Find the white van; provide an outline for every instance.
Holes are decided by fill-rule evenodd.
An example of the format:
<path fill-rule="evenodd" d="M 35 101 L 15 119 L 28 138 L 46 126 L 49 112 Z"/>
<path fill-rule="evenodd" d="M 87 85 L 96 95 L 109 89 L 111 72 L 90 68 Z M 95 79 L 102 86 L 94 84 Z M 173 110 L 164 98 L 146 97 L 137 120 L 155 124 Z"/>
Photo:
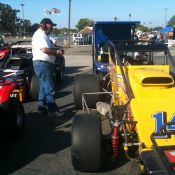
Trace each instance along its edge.
<path fill-rule="evenodd" d="M 77 33 L 73 33 L 72 36 L 72 41 L 75 42 L 76 41 Z"/>
<path fill-rule="evenodd" d="M 82 34 L 83 33 L 73 33 L 72 36 L 72 41 L 77 44 L 83 44 L 84 40 L 84 38 Z"/>

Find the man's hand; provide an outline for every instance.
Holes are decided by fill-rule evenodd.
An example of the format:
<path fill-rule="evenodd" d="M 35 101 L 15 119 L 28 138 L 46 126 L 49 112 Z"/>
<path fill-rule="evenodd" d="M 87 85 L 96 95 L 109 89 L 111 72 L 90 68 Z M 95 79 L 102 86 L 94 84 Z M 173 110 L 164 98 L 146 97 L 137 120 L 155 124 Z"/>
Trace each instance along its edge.
<path fill-rule="evenodd" d="M 63 51 L 61 50 L 56 50 L 56 55 L 58 56 L 62 56 L 63 55 Z"/>

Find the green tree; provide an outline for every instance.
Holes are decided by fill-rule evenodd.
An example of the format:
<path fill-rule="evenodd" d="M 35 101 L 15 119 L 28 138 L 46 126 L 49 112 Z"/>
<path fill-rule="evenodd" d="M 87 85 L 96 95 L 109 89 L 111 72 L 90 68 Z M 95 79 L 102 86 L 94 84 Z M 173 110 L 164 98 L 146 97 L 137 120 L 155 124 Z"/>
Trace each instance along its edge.
<path fill-rule="evenodd" d="M 4 4 L 0 3 L 0 32 L 6 32 L 15 33 L 16 31 L 16 22 L 18 21 L 17 14 L 20 11 L 18 10 L 12 9 L 8 4 Z"/>
<path fill-rule="evenodd" d="M 174 26 L 175 24 L 175 15 L 173 16 L 172 16 L 168 22 L 169 27 L 170 26 Z"/>
<path fill-rule="evenodd" d="M 33 24 L 30 28 L 30 33 L 32 34 L 38 29 L 40 25 L 37 23 Z"/>
<path fill-rule="evenodd" d="M 158 27 L 154 27 L 153 29 L 154 31 L 158 31 L 162 29 L 164 27 L 159 26 Z"/>
<path fill-rule="evenodd" d="M 89 26 L 91 27 L 94 26 L 95 22 L 92 20 L 87 18 L 84 18 L 80 19 L 77 25 L 76 24 L 76 28 L 79 30 L 82 30 L 84 27 Z"/>
<path fill-rule="evenodd" d="M 26 32 L 28 32 L 29 34 L 30 30 L 31 24 L 30 20 L 25 19 L 23 23 L 25 31 Z"/>
<path fill-rule="evenodd" d="M 52 34 L 55 36 L 59 36 L 57 35 L 61 34 L 61 29 L 54 28 Z"/>
<path fill-rule="evenodd" d="M 4 4 L 0 3 L 0 32 L 3 33 L 10 33 L 16 35 L 17 33 L 21 35 L 21 33 L 25 32 L 30 33 L 31 24 L 30 20 L 26 19 L 25 18 L 23 22 L 23 20 L 17 17 L 17 15 L 20 11 L 21 10 L 12 9 L 8 4 Z"/>
<path fill-rule="evenodd" d="M 136 27 L 139 31 L 140 30 L 144 32 L 148 32 L 149 31 L 148 27 L 146 27 L 143 25 L 139 25 Z"/>

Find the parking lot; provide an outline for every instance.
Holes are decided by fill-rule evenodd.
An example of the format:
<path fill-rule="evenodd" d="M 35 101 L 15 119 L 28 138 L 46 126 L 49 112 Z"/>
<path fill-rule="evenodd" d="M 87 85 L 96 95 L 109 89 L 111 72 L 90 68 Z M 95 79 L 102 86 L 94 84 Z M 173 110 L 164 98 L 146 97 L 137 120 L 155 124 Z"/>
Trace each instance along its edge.
<path fill-rule="evenodd" d="M 76 74 L 89 73 L 92 71 L 92 56 L 91 46 L 73 46 L 65 51 L 66 66 L 64 82 L 60 84 L 57 92 L 56 99 L 57 104 L 60 110 L 64 112 L 64 117 L 57 120 L 51 120 L 46 116 L 42 116 L 38 115 L 37 110 L 37 102 L 33 101 L 25 103 L 24 104 L 26 115 L 26 123 L 24 132 L 21 138 L 14 142 L 10 143 L 1 143 L 0 148 L 0 152 L 1 156 L 0 161 L 0 171 L 2 175 L 12 174 L 15 175 L 48 175 L 52 174 L 59 175 L 90 175 L 91 173 L 81 173 L 74 170 L 71 164 L 71 152 L 70 148 L 71 142 L 71 126 L 72 118 L 77 112 L 74 107 L 73 100 L 72 88 L 73 84 L 73 78 Z M 135 175 L 138 167 L 136 163 L 128 161 L 126 161 L 125 164 L 117 164 L 117 166 L 110 167 L 104 167 L 104 172 L 92 173 L 93 175 L 100 174 L 107 175 Z M 175 56 L 175 49 L 171 47 L 172 54 Z"/>

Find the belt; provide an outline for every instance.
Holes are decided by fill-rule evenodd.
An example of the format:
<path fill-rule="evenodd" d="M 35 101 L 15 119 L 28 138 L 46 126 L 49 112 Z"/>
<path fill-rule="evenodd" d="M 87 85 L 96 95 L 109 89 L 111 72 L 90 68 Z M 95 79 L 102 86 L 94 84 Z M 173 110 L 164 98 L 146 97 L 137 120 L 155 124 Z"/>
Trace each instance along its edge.
<path fill-rule="evenodd" d="M 42 61 L 40 60 L 36 60 L 32 62 L 36 63 L 40 63 Z"/>
<path fill-rule="evenodd" d="M 34 60 L 33 62 L 38 64 L 39 63 L 43 62 L 51 64 L 50 62 L 41 60 Z"/>

